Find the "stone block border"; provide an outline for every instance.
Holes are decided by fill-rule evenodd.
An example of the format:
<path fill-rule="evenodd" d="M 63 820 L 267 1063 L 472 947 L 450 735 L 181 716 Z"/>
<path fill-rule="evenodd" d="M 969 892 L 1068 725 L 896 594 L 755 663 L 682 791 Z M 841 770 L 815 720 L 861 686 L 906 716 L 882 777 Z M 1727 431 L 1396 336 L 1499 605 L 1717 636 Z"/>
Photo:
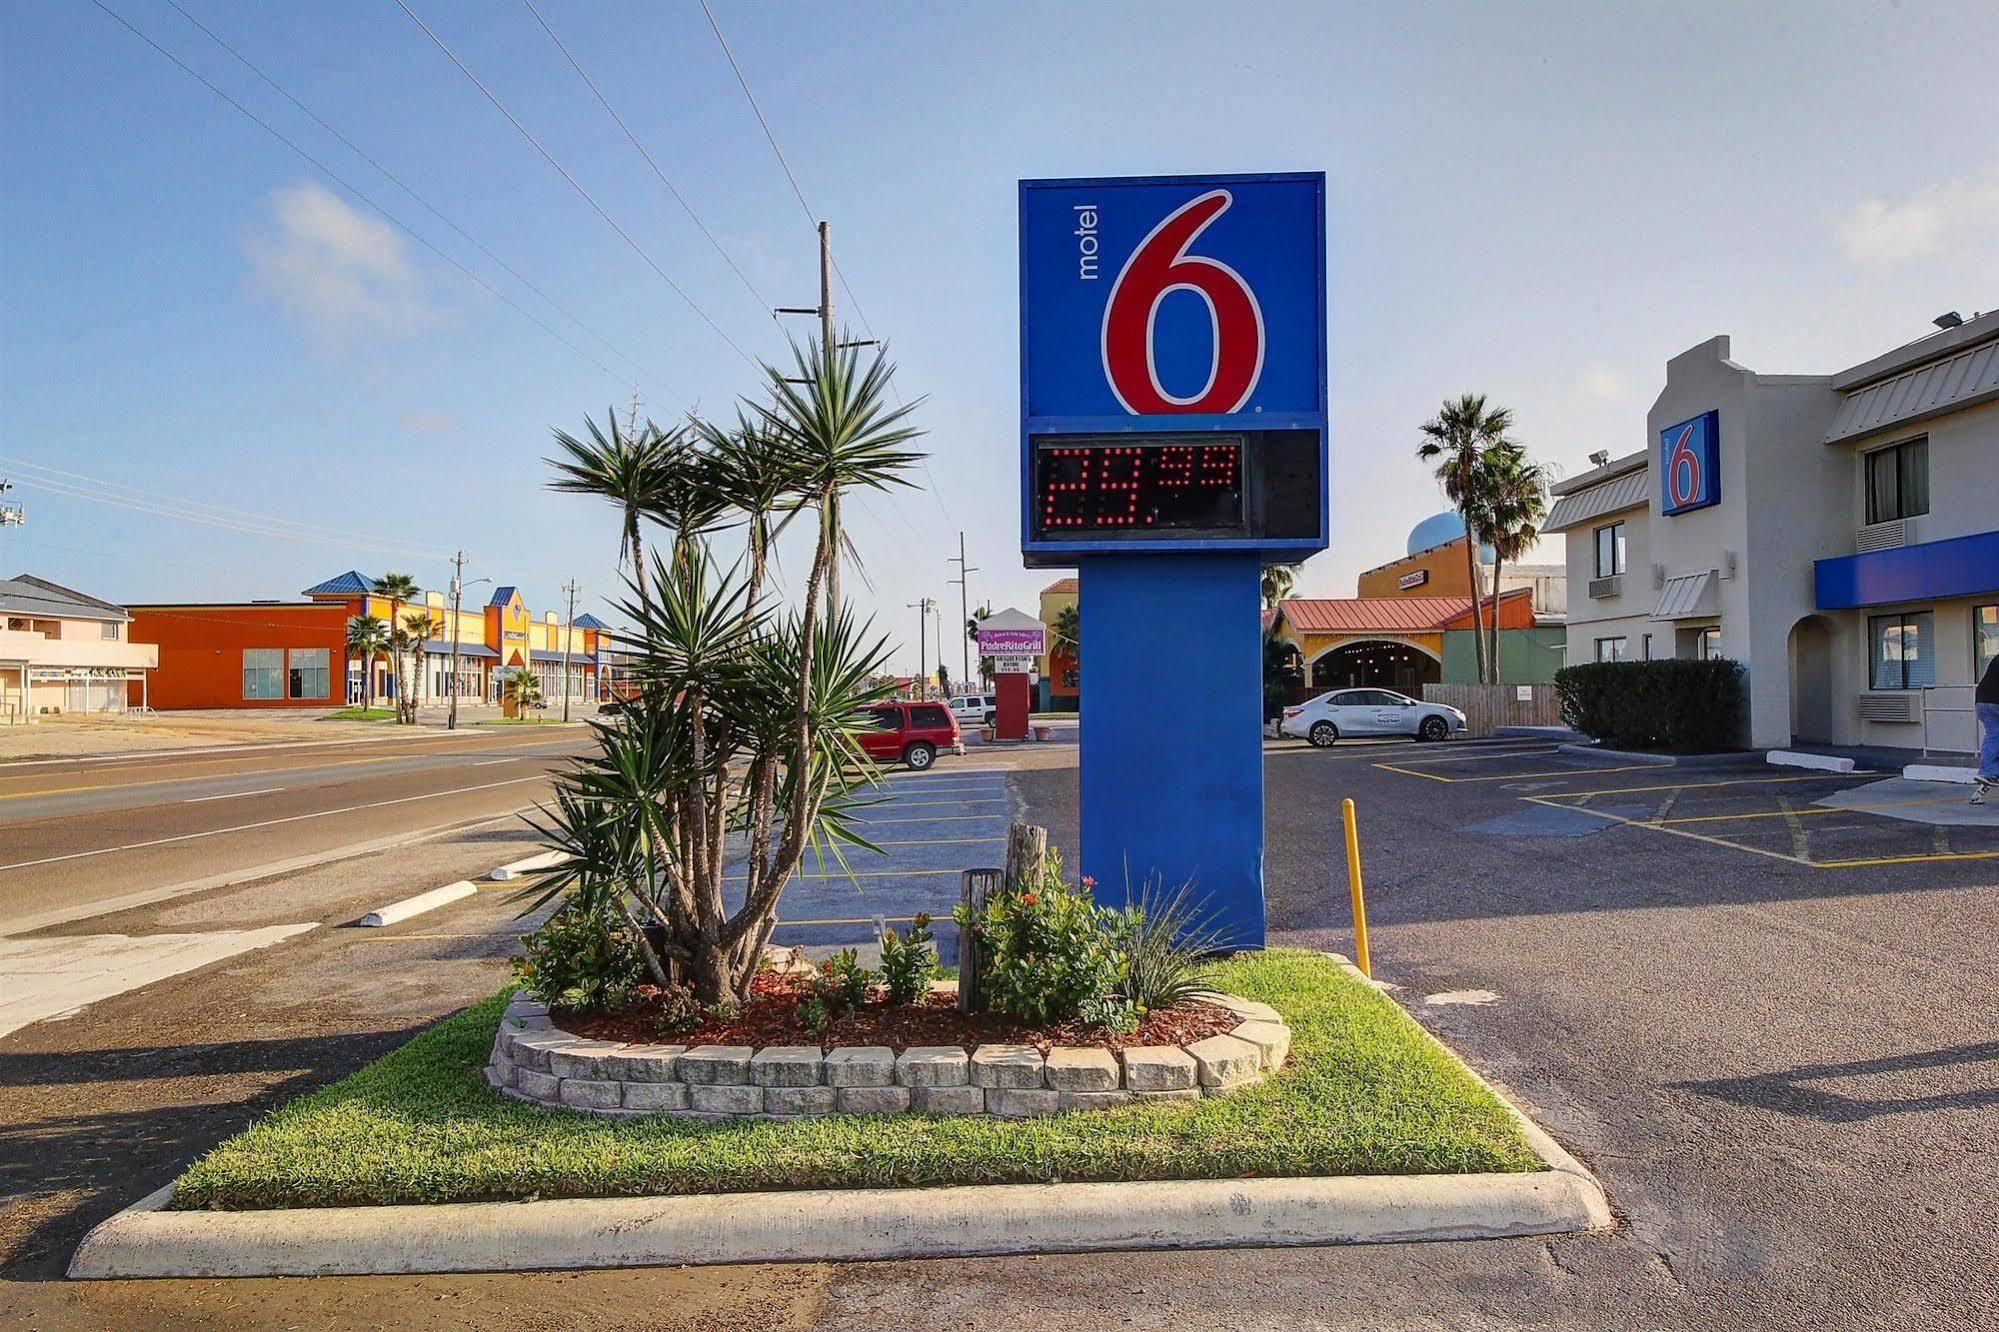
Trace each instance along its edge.
<path fill-rule="evenodd" d="M 1101 1110 L 1147 1098 L 1173 1099 L 1223 1094 L 1255 1083 L 1284 1065 L 1292 1036 L 1276 1009 L 1255 1001 L 1211 992 L 1200 998 L 1240 1019 L 1232 1031 L 1180 1046 L 1130 1047 L 1119 1053 L 1093 1047 L 1055 1047 L 1044 1057 L 1034 1046 L 987 1043 L 972 1047 L 842 1047 L 823 1053 L 815 1046 L 765 1047 L 624 1043 L 577 1036 L 555 1029 L 547 1005 L 522 994 L 509 1003 L 485 1070 L 488 1084 L 503 1095 L 541 1106 L 617 1118 L 664 1114 L 700 1120 L 746 1117 L 785 1119 L 839 1113 L 983 1113 L 1012 1118 Z"/>

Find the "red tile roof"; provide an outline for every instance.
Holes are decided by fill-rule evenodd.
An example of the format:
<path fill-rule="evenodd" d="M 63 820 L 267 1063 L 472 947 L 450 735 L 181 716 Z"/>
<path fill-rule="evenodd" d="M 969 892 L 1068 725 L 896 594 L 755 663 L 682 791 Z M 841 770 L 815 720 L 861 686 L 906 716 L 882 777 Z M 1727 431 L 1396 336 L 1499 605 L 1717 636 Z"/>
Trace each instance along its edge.
<path fill-rule="evenodd" d="M 1077 594 L 1079 590 L 1079 580 L 1074 577 L 1067 577 L 1058 580 L 1043 589 L 1041 595 Z"/>
<path fill-rule="evenodd" d="M 1300 633 L 1437 632 L 1447 628 L 1471 627 L 1471 599 L 1467 597 L 1398 597 L 1394 598 L 1286 599 L 1280 609 L 1293 630 Z M 1518 588 L 1502 593 L 1502 602 L 1511 603 L 1531 595 L 1531 588 Z"/>

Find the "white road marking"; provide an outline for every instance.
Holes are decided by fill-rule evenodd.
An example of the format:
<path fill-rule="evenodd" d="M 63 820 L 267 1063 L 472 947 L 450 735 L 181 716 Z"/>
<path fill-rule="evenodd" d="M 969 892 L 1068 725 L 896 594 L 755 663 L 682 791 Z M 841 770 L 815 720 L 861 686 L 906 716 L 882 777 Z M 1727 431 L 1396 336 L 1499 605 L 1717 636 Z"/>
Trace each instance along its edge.
<path fill-rule="evenodd" d="M 312 819 L 404 804 L 417 801 L 504 787 L 547 779 L 547 774 L 537 773 L 530 776 L 468 787 L 427 793 L 278 818 L 218 829 L 179 835 L 8 864 L 0 865 L 0 872 L 171 844 L 292 823 Z"/>
<path fill-rule="evenodd" d="M 1466 1006 L 1486 1006 L 1499 1002 L 1501 996 L 1494 992 L 1482 989 L 1442 992 L 1425 996 L 1423 1001 L 1426 1005 L 1441 1006 L 1461 1005 Z"/>
<path fill-rule="evenodd" d="M 228 793 L 186 799 L 181 803 L 198 803 L 246 797 L 279 792 L 288 789 L 283 787 L 274 787 L 249 791 Z"/>
<path fill-rule="evenodd" d="M 473 763 L 466 766 L 473 767 L 490 766 L 520 761 L 519 759 L 511 757 L 486 760 Z"/>
<path fill-rule="evenodd" d="M 0 1037 L 40 1020 L 70 1015 L 88 1005 L 238 954 L 267 946 L 315 928 L 311 922 L 247 930 L 141 936 L 93 935 L 0 940 L 0 1029 Z"/>

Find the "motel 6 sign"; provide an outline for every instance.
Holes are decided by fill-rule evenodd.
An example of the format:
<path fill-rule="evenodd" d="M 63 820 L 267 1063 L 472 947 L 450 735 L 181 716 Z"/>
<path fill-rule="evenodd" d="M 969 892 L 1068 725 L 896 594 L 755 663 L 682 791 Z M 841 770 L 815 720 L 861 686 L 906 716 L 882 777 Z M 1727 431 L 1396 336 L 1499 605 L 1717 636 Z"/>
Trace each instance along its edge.
<path fill-rule="evenodd" d="M 1030 566 L 1073 564 L 1081 554 L 1258 553 L 1268 560 L 1298 561 L 1326 546 L 1325 465 L 1326 385 L 1324 175 L 1296 174 L 1021 181 L 1020 189 L 1024 553 Z"/>
<path fill-rule="evenodd" d="M 1718 411 L 1710 411 L 1660 431 L 1656 468 L 1661 479 L 1660 510 L 1667 517 L 1715 505 L 1720 499 Z"/>

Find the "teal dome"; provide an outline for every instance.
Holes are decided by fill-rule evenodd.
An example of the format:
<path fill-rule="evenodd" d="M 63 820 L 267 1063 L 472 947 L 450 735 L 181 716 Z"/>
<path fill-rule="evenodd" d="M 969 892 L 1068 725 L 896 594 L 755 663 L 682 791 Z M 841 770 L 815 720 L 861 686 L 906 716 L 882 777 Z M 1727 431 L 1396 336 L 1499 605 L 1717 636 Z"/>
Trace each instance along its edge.
<path fill-rule="evenodd" d="M 1412 529 L 1407 540 L 1406 554 L 1412 556 L 1462 538 L 1465 533 L 1465 524 L 1462 516 L 1453 509 L 1425 518 Z M 1481 542 L 1480 557 L 1483 563 L 1492 563 L 1494 557 L 1491 547 Z"/>

